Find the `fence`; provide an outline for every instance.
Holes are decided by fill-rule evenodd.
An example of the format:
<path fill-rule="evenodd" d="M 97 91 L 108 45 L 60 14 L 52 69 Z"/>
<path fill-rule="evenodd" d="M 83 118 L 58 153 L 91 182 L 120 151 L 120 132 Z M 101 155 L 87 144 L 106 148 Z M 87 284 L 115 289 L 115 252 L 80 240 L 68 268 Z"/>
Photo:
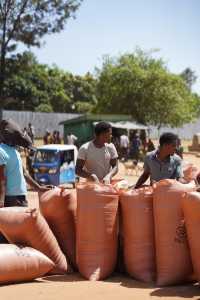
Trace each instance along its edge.
<path fill-rule="evenodd" d="M 56 130 L 60 131 L 61 136 L 63 136 L 63 126 L 60 126 L 59 123 L 66 120 L 72 119 L 80 115 L 81 114 L 63 113 L 42 113 L 38 112 L 22 111 L 14 111 L 2 110 L 1 113 L 0 118 L 3 119 L 8 119 L 10 118 L 19 124 L 21 128 L 28 127 L 29 122 L 30 123 L 34 126 L 35 131 L 35 135 L 38 139 L 39 138 L 44 136 L 46 130 L 48 130 L 52 132 Z"/>
<path fill-rule="evenodd" d="M 35 134 L 37 138 L 42 137 L 47 129 L 51 131 L 51 132 L 58 129 L 63 137 L 63 125 L 60 126 L 59 123 L 63 121 L 72 119 L 80 116 L 80 114 L 64 113 L 45 113 L 25 111 L 12 111 L 2 110 L 0 113 L 0 119 L 6 119 L 11 118 L 19 124 L 21 128 L 27 127 L 29 122 L 33 125 L 35 129 Z M 178 134 L 181 139 L 191 139 L 195 133 L 200 132 L 200 119 L 199 119 L 192 123 L 186 124 L 182 127 L 178 128 L 164 127 L 158 131 L 156 127 L 150 125 L 150 136 L 153 138 L 157 138 L 162 133 L 168 131 Z"/>

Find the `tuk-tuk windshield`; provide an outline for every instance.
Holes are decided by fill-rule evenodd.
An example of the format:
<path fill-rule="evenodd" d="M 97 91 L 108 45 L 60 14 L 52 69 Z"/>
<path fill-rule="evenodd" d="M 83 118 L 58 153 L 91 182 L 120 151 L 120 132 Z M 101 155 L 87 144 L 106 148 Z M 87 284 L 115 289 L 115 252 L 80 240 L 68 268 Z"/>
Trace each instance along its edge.
<path fill-rule="evenodd" d="M 57 158 L 57 153 L 59 152 L 52 150 L 39 150 L 36 152 L 35 161 L 37 163 L 52 163 L 56 162 Z"/>

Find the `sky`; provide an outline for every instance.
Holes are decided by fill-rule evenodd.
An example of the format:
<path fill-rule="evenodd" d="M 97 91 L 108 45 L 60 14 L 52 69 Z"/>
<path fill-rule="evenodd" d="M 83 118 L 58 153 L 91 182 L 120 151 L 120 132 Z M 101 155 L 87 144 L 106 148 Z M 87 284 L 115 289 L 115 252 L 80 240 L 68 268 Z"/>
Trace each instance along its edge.
<path fill-rule="evenodd" d="M 93 73 L 96 67 L 100 67 L 102 62 L 103 55 L 116 56 L 125 53 L 134 51 L 137 46 L 144 50 L 156 49 L 160 50 L 158 55 L 163 58 L 171 72 L 180 73 L 189 66 L 199 78 L 193 88 L 194 91 L 200 93 L 200 0 L 111 0 L 84 0 L 76 14 L 76 19 L 70 19 L 67 23 L 65 30 L 58 34 L 45 36 L 43 40 L 44 45 L 39 49 L 35 48 L 31 49 L 35 54 L 39 62 L 50 65 L 55 64 L 62 69 L 73 73 L 82 75 L 89 71 Z"/>

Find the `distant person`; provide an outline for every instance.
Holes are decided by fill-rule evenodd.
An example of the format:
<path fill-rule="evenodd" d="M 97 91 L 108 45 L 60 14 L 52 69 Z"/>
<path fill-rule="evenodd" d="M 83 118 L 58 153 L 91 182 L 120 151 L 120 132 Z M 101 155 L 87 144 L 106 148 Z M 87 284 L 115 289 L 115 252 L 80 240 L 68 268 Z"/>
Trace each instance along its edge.
<path fill-rule="evenodd" d="M 120 138 L 120 155 L 122 160 L 126 161 L 128 159 L 129 143 L 129 139 L 128 137 L 125 133 L 121 135 Z"/>
<path fill-rule="evenodd" d="M 76 144 L 76 143 L 78 139 L 77 137 L 70 132 L 67 136 L 67 143 L 68 145 L 72 145 Z"/>
<path fill-rule="evenodd" d="M 26 127 L 24 127 L 23 131 L 24 135 L 27 135 L 28 133 L 28 131 Z"/>
<path fill-rule="evenodd" d="M 184 149 L 181 145 L 181 140 L 179 137 L 177 141 L 177 146 L 176 153 L 179 157 L 180 156 L 181 159 L 183 159 L 183 153 Z"/>
<path fill-rule="evenodd" d="M 142 174 L 136 183 L 135 188 L 141 187 L 146 181 L 150 177 L 151 184 L 158 181 L 162 179 L 174 179 L 179 180 L 183 177 L 182 166 L 182 162 L 180 157 L 176 153 L 177 144 L 178 136 L 172 133 L 168 132 L 164 133 L 160 136 L 158 149 L 148 153 L 147 154 L 144 161 L 144 170 Z"/>
<path fill-rule="evenodd" d="M 95 136 L 94 140 L 88 142 L 81 146 L 79 150 L 76 165 L 76 174 L 79 176 L 95 182 L 103 182 L 107 184 L 111 182 L 112 177 L 118 172 L 118 155 L 115 146 L 111 143 L 112 133 L 112 128 L 110 124 L 106 122 L 98 122 L 95 127 Z"/>
<path fill-rule="evenodd" d="M 28 135 L 28 131 L 26 127 L 24 127 L 23 132 L 24 136 L 26 137 Z M 27 156 L 28 150 L 25 148 L 23 149 L 24 151 L 25 156 Z"/>
<path fill-rule="evenodd" d="M 51 144 L 53 143 L 52 137 L 50 131 L 47 129 L 44 136 L 43 137 L 43 141 L 44 145 Z"/>
<path fill-rule="evenodd" d="M 61 144 L 62 142 L 60 135 L 60 133 L 58 130 L 56 133 L 56 144 Z"/>
<path fill-rule="evenodd" d="M 131 144 L 131 148 L 132 158 L 136 160 L 137 161 L 139 160 L 140 150 L 141 145 L 141 141 L 138 134 L 136 133 L 133 138 Z"/>
<path fill-rule="evenodd" d="M 146 153 L 147 144 L 146 131 L 145 130 L 141 130 L 140 135 L 140 139 L 143 153 Z"/>
<path fill-rule="evenodd" d="M 119 138 L 116 134 L 115 136 L 112 136 L 112 142 L 114 145 L 117 151 L 117 153 L 120 153 L 120 136 Z"/>
<path fill-rule="evenodd" d="M 27 132 L 30 137 L 32 141 L 32 143 L 34 143 L 35 131 L 34 127 L 30 122 L 28 125 Z"/>
<path fill-rule="evenodd" d="M 56 132 L 57 134 L 56 129 L 54 132 L 53 130 L 52 139 L 52 144 L 56 144 Z"/>
<path fill-rule="evenodd" d="M 26 168 L 29 174 L 33 179 L 34 177 L 33 163 L 34 159 L 35 151 L 34 149 L 30 149 L 27 151 L 26 158 Z"/>
<path fill-rule="evenodd" d="M 151 151 L 155 150 L 155 147 L 153 142 L 149 137 L 147 144 L 147 152 L 151 152 Z"/>
<path fill-rule="evenodd" d="M 52 143 L 55 144 L 61 144 L 61 140 L 59 131 L 54 130 L 56 131 L 53 132 L 52 139 Z"/>

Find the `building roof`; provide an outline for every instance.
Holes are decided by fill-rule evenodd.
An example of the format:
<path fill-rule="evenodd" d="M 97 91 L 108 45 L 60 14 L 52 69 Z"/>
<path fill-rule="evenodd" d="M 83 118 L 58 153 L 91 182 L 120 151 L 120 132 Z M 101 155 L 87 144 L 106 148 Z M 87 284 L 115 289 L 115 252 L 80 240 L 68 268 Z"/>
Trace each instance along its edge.
<path fill-rule="evenodd" d="M 122 115 L 104 114 L 84 114 L 86 115 L 82 115 L 69 120 L 63 121 L 59 123 L 59 125 L 63 125 L 67 124 L 78 123 L 85 121 L 104 121 L 113 122 L 124 121 L 128 121 L 132 119 L 132 117 L 128 115 Z"/>
<path fill-rule="evenodd" d="M 49 145 L 45 145 L 37 147 L 37 150 L 52 150 L 56 151 L 54 150 L 60 151 L 69 150 L 76 149 L 78 148 L 74 145 L 70 145 L 58 144 L 47 144 Z"/>
<path fill-rule="evenodd" d="M 115 122 L 117 123 L 110 122 L 111 126 L 115 128 L 130 130 L 147 130 L 148 128 L 149 127 L 142 124 L 136 123 L 132 121 L 121 121 L 119 122 Z"/>

